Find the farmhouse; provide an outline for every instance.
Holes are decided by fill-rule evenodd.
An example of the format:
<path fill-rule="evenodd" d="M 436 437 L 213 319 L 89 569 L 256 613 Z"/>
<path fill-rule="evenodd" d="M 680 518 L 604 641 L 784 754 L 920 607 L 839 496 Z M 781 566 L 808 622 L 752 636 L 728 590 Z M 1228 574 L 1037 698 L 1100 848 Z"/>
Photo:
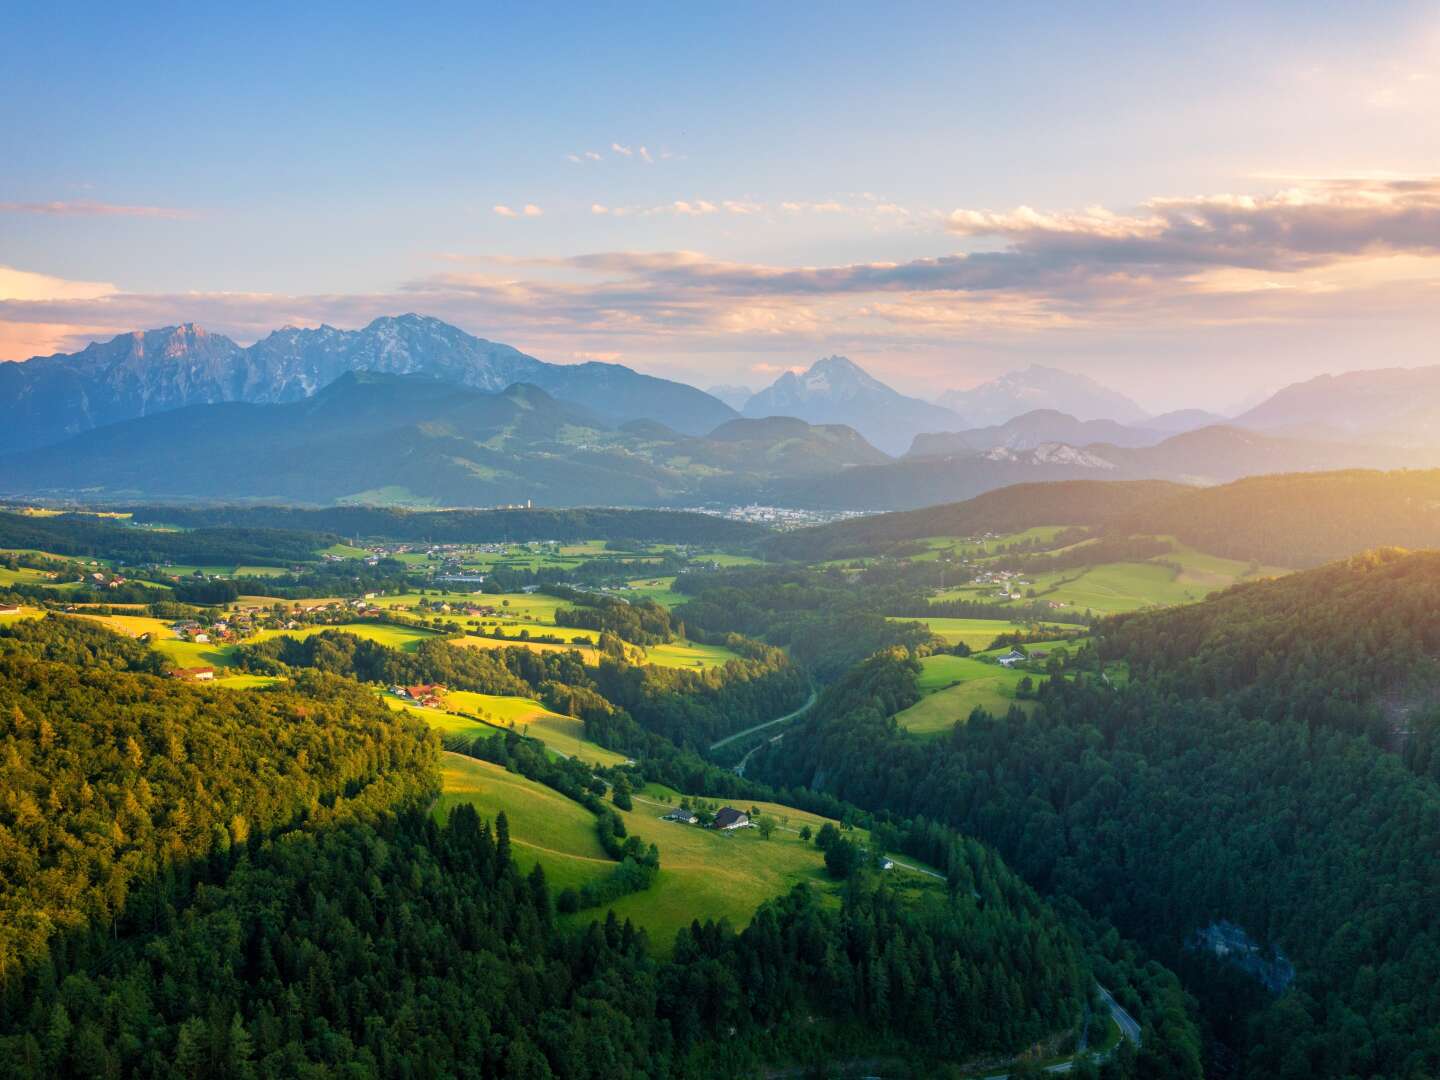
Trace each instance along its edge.
<path fill-rule="evenodd" d="M 998 658 L 998 662 L 1000 665 L 1008 668 L 1019 662 L 1022 662 L 1028 659 L 1027 654 L 1018 649 L 1013 648 L 1009 651 Z"/>
<path fill-rule="evenodd" d="M 748 826 L 750 817 L 744 812 L 731 807 L 726 807 L 716 812 L 714 820 L 714 827 L 718 830 L 726 831 Z"/>
<path fill-rule="evenodd" d="M 212 681 L 215 677 L 215 669 L 209 665 L 200 667 L 178 668 L 168 672 L 171 678 L 195 681 Z"/>
<path fill-rule="evenodd" d="M 0 615 L 17 615 L 22 611 L 19 605 L 0 605 Z"/>
<path fill-rule="evenodd" d="M 411 686 L 392 688 L 394 693 L 400 698 L 408 700 L 425 707 L 440 708 L 443 703 L 442 699 L 446 689 L 443 685 L 420 684 Z"/>
<path fill-rule="evenodd" d="M 698 820 L 697 816 L 692 810 L 681 808 L 676 808 L 664 816 L 663 820 L 672 821 L 687 824 L 695 824 Z"/>

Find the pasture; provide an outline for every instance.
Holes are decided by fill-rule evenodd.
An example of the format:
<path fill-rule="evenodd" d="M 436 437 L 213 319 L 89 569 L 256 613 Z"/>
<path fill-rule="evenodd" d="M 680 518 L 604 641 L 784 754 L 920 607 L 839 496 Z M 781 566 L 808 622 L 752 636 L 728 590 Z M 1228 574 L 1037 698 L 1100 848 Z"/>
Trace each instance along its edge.
<path fill-rule="evenodd" d="M 392 707 L 408 709 L 420 716 L 444 735 L 470 738 L 489 735 L 511 727 L 519 733 L 537 739 L 556 752 L 603 766 L 622 764 L 628 759 L 623 755 L 604 748 L 586 739 L 584 722 L 580 719 L 551 712 L 536 700 L 515 696 L 491 695 L 465 691 L 449 691 L 445 695 L 446 710 L 419 708 L 387 695 L 386 700 Z"/>
<path fill-rule="evenodd" d="M 671 576 L 653 578 L 642 578 L 629 581 L 630 591 L 627 595 L 631 595 L 652 600 L 666 608 L 671 609 L 688 601 L 689 597 L 673 590 L 675 578 Z"/>
<path fill-rule="evenodd" d="M 1016 687 L 1026 674 L 974 659 L 941 654 L 923 658 L 918 686 L 923 696 L 919 702 L 894 717 L 900 726 L 917 735 L 932 735 L 947 731 L 958 721 L 964 721 L 977 706 L 1002 716 L 1014 703 L 1027 710 L 1034 707 L 1032 702 L 1016 702 Z"/>
<path fill-rule="evenodd" d="M 442 755 L 441 772 L 442 792 L 432 811 L 438 820 L 444 820 L 453 806 L 464 802 L 475 806 L 482 817 L 493 820 L 500 811 L 506 814 L 515 855 L 525 873 L 537 862 L 542 862 L 552 890 L 577 885 L 609 873 L 615 864 L 607 857 L 596 836 L 595 817 L 578 803 L 541 784 L 505 770 L 502 766 L 447 752 Z"/>
<path fill-rule="evenodd" d="M 926 552 L 912 557 L 916 561 L 931 561 L 948 554 L 953 557 L 982 558 L 993 555 L 1004 548 L 1020 544 L 1034 543 L 1044 545 L 1050 545 L 1057 535 L 1070 527 L 1063 525 L 1047 525 L 987 538 L 962 538 L 942 536 L 924 538 L 915 542 L 926 546 Z"/>
<path fill-rule="evenodd" d="M 633 811 L 619 812 L 629 833 L 660 848 L 661 869 L 652 888 L 568 917 L 582 925 L 613 909 L 619 919 L 629 918 L 649 933 L 651 948 L 658 956 L 670 953 L 676 931 L 696 920 L 727 918 L 738 929 L 747 925 L 759 905 L 805 880 L 832 897 L 837 887 L 824 873 L 822 854 L 797 836 L 801 824 L 816 829 L 828 819 L 776 803 L 754 804 L 776 820 L 777 828 L 767 841 L 754 828 L 722 833 L 662 820 L 679 799 L 674 791 L 649 784 L 635 795 Z M 576 885 L 609 873 L 613 867 L 598 844 L 593 816 L 581 805 L 544 786 L 489 763 L 446 752 L 442 758 L 442 792 L 433 812 L 442 819 L 456 803 L 469 802 L 488 820 L 505 811 L 514 849 L 524 871 L 540 861 L 553 890 Z M 910 882 L 928 884 L 925 878 L 897 869 Z M 753 804 L 743 799 L 733 804 L 748 811 Z M 859 829 L 851 837 L 869 839 Z"/>
<path fill-rule="evenodd" d="M 962 643 L 976 651 L 987 649 L 997 636 L 1008 633 L 1025 632 L 1031 627 L 1027 624 L 997 620 L 970 618 L 916 617 L 889 616 L 891 621 L 906 622 L 920 622 L 951 645 Z M 1047 621 L 1044 626 L 1053 625 L 1063 630 L 1071 628 L 1066 624 Z"/>

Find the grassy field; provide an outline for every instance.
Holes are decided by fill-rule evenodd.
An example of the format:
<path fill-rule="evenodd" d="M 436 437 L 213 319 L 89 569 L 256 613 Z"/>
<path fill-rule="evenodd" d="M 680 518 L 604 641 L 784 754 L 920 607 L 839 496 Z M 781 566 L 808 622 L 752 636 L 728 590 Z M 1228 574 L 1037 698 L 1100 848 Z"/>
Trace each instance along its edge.
<path fill-rule="evenodd" d="M 235 646 L 212 643 L 199 643 L 175 638 L 167 622 L 156 618 L 132 615 L 96 615 L 80 612 L 76 616 L 95 620 L 122 634 L 137 638 L 149 633 L 151 647 L 170 657 L 175 664 L 183 667 L 212 666 L 223 668 L 233 664 Z M 293 630 L 263 630 L 246 640 L 249 644 L 283 636 L 302 638 L 331 629 L 348 633 L 407 651 L 413 651 L 421 639 L 434 636 L 432 632 L 413 628 L 374 623 L 353 623 L 334 626 L 308 626 Z"/>
<path fill-rule="evenodd" d="M 554 890 L 577 885 L 609 873 L 613 866 L 597 840 L 594 816 L 579 804 L 538 783 L 506 771 L 503 767 L 447 752 L 442 758 L 442 793 L 433 812 L 441 821 L 453 806 L 466 801 L 475 806 L 483 818 L 492 819 L 501 811 L 506 814 L 516 857 L 526 872 L 538 861 L 543 862 L 548 881 Z"/>
<path fill-rule="evenodd" d="M 835 888 L 824 873 L 822 854 L 810 844 L 802 843 L 797 833 L 779 828 L 765 841 L 754 828 L 720 832 L 661 820 L 673 807 L 644 797 L 635 801 L 635 810 L 622 814 L 629 832 L 660 847 L 661 868 L 654 885 L 647 891 L 626 896 L 609 905 L 622 920 L 628 917 L 649 932 L 654 950 L 662 955 L 672 949 L 675 932 L 695 919 L 727 918 L 737 930 L 747 925 L 760 904 L 789 890 L 794 884 L 805 880 L 826 891 Z M 791 828 L 798 830 L 794 811 L 785 810 L 792 816 Z M 595 913 L 582 913 L 577 919 L 588 921 Z"/>
<path fill-rule="evenodd" d="M 660 605 L 670 609 L 688 601 L 689 597 L 673 591 L 674 577 L 665 577 L 636 579 L 628 582 L 633 595 L 653 600 Z"/>
<path fill-rule="evenodd" d="M 17 584 L 45 586 L 50 584 L 51 580 L 44 571 L 23 567 L 13 570 L 0 566 L 0 587 L 12 586 Z"/>
<path fill-rule="evenodd" d="M 975 650 L 982 650 L 988 647 L 997 636 L 1008 633 L 1022 632 L 1028 629 L 1027 625 L 999 620 L 932 617 L 928 618 L 916 618 L 892 616 L 890 621 L 921 622 L 950 644 L 963 643 Z M 1053 625 L 1062 625 L 1057 621 Z"/>
<path fill-rule="evenodd" d="M 629 918 L 649 933 L 653 951 L 663 955 L 672 948 L 675 932 L 695 919 L 728 918 L 737 929 L 747 925 L 759 905 L 805 880 L 833 896 L 836 886 L 824 874 L 822 853 L 799 839 L 798 828 L 805 823 L 816 829 L 826 819 L 778 804 L 759 804 L 759 809 L 776 817 L 778 826 L 768 841 L 751 828 L 722 833 L 661 820 L 673 807 L 674 793 L 654 785 L 636 794 L 634 810 L 621 813 L 629 833 L 660 847 L 661 869 L 652 888 L 608 904 L 620 919 Z M 517 856 L 526 870 L 537 861 L 544 865 L 548 881 L 557 889 L 608 874 L 614 864 L 606 859 L 596 840 L 593 816 L 581 806 L 546 788 L 491 764 L 447 753 L 442 766 L 443 793 L 435 809 L 438 817 L 460 802 L 471 802 L 487 819 L 504 810 Z M 590 909 L 570 918 L 581 924 L 603 915 L 605 909 Z M 735 804 L 748 811 L 749 801 Z"/>
<path fill-rule="evenodd" d="M 503 640 L 469 635 L 453 640 L 449 644 L 461 647 L 487 649 L 498 649 L 519 647 L 539 652 L 563 652 L 573 650 L 580 653 L 584 662 L 592 665 L 598 663 L 600 654 L 596 648 L 585 646 L 546 643 L 531 641 Z"/>
<path fill-rule="evenodd" d="M 43 610 L 21 604 L 19 613 L 9 614 L 0 614 L 0 625 L 11 623 L 27 618 L 39 617 L 43 614 Z"/>
<path fill-rule="evenodd" d="M 647 647 L 645 662 L 660 667 L 702 669 L 706 667 L 722 665 L 730 660 L 740 658 L 727 647 L 677 641 L 666 644 Z"/>
<path fill-rule="evenodd" d="M 927 537 L 917 542 L 923 544 L 930 550 L 913 557 L 917 561 L 937 560 L 943 553 L 955 556 L 983 557 L 994 553 L 1005 546 L 1028 541 L 1050 544 L 1057 535 L 1070 526 L 1049 525 L 1030 528 L 1019 532 L 1006 534 L 985 540 L 950 537 Z"/>
<path fill-rule="evenodd" d="M 468 737 L 492 734 L 499 729 L 513 726 L 516 731 L 539 740 L 558 753 L 603 766 L 620 765 L 628 759 L 623 755 L 604 748 L 586 739 L 584 723 L 579 719 L 551 712 L 532 699 L 515 696 L 489 695 L 465 691 L 450 691 L 445 696 L 445 704 L 450 711 L 418 708 L 387 695 L 386 700 L 392 707 L 409 709 L 443 734 Z"/>
<path fill-rule="evenodd" d="M 973 659 L 944 655 L 934 655 L 921 660 L 922 672 L 917 685 L 924 696 L 919 702 L 896 715 L 897 724 L 917 735 L 935 734 L 949 730 L 957 720 L 964 721 L 977 705 L 1002 716 L 1016 701 L 1016 687 L 1025 674 Z M 1022 708 L 1032 708 L 1034 703 L 1019 702 Z"/>
<path fill-rule="evenodd" d="M 595 649 L 573 644 L 571 640 L 578 637 L 594 643 L 600 636 L 596 631 L 554 625 L 555 612 L 569 603 L 557 597 L 540 594 L 495 594 L 491 595 L 443 593 L 437 591 L 423 596 L 417 593 L 380 598 L 375 602 L 386 609 L 413 608 L 421 599 L 493 607 L 497 613 L 492 616 L 470 617 L 461 612 L 435 615 L 410 611 L 412 616 L 439 620 L 457 629 L 466 630 L 473 621 L 482 629 L 499 626 L 506 635 L 505 640 L 467 635 L 453 643 L 473 648 L 523 647 L 538 651 L 564 651 L 578 647 L 587 663 L 597 663 L 599 654 Z M 678 641 L 634 652 L 632 662 L 675 668 L 701 669 L 722 664 L 738 657 L 726 647 Z M 557 636 L 565 640 L 563 644 L 520 640 L 515 636 L 526 630 L 532 637 Z M 656 592 L 667 593 L 673 578 L 652 579 Z M 676 603 L 684 599 L 672 593 Z"/>
<path fill-rule="evenodd" d="M 1173 551 L 1148 561 L 1113 563 L 1036 575 L 1030 580 L 1038 600 L 1064 603 L 1065 609 L 1083 613 L 1086 609 L 1101 615 L 1195 602 L 1240 582 L 1289 573 L 1284 568 L 1258 565 L 1211 555 L 1177 543 Z M 957 589 L 946 595 L 973 600 L 990 589 Z"/>

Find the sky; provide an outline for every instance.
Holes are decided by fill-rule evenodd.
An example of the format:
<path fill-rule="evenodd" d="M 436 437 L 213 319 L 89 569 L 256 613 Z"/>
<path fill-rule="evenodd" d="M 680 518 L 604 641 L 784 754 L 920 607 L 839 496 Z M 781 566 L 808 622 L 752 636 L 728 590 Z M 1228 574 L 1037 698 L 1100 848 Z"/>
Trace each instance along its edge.
<path fill-rule="evenodd" d="M 1440 361 L 1440 3 L 1334 4 L 727 4 L 130 5 L 8 4 L 0 41 L 0 361 L 67 350 L 129 330 L 193 322 L 247 343 L 282 325 L 361 326 L 378 315 L 418 311 L 557 363 L 600 358 L 695 384 L 761 386 L 824 355 L 843 353 L 900 390 L 930 399 L 1036 362 L 1095 376 L 1157 411 L 1192 406 L 1233 411 L 1287 383 L 1322 373 Z"/>

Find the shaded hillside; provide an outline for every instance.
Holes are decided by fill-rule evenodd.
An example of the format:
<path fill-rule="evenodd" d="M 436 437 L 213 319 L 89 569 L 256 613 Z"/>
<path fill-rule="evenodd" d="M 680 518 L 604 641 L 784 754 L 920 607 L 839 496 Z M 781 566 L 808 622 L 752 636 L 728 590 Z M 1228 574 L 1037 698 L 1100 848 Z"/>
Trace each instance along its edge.
<path fill-rule="evenodd" d="M 1236 419 L 1235 424 L 1253 429 L 1312 437 L 1385 443 L 1395 445 L 1434 445 L 1440 442 L 1440 366 L 1353 371 L 1335 375 L 1323 375 L 1287 386 Z"/>
<path fill-rule="evenodd" d="M 1233 427 L 1210 427 L 1173 436 L 1152 446 L 1126 448 L 1099 442 L 1081 447 L 1053 441 L 1022 450 L 1002 446 L 924 457 L 907 457 L 889 464 L 861 468 L 803 483 L 777 483 L 769 489 L 770 501 L 788 505 L 833 509 L 902 510 L 971 498 L 983 492 L 1013 484 L 1081 479 L 1104 480 L 1165 479 L 1194 484 L 1215 484 L 1263 473 L 1350 468 L 1391 468 L 1440 464 L 1440 451 L 1281 438 Z"/>
<path fill-rule="evenodd" d="M 1186 488 L 1166 481 L 1111 482 L 1080 480 L 1054 483 L 1021 484 L 992 491 L 963 502 L 849 520 L 777 536 L 767 546 L 777 557 L 818 560 L 864 554 L 897 542 L 933 536 L 959 536 L 1013 532 L 1040 525 L 1100 525 L 1120 515 L 1171 499 Z"/>
<path fill-rule="evenodd" d="M 1082 421 L 1071 415 L 1052 409 L 1037 409 L 997 425 L 966 430 L 916 435 L 907 457 L 937 456 L 1000 447 L 1017 450 L 1032 449 L 1047 443 L 1064 443 L 1075 446 L 1103 443 L 1123 447 L 1151 446 L 1161 441 L 1167 433 L 1158 429 L 1124 425 L 1111 420 Z"/>
<path fill-rule="evenodd" d="M 1102 656 L 1129 662 L 1132 677 L 1143 675 L 1161 687 L 1189 696 L 1230 697 L 1237 707 L 1249 713 L 1377 733 L 1396 723 L 1407 727 L 1405 702 L 1429 708 L 1440 685 L 1440 620 L 1440 551 L 1409 553 L 1384 548 L 1310 571 L 1237 586 L 1200 603 L 1115 617 L 1097 628 Z"/>
<path fill-rule="evenodd" d="M 607 508 L 417 511 L 403 509 L 354 506 L 309 509 L 274 506 L 163 507 L 139 506 L 130 509 L 135 521 L 177 525 L 186 529 L 213 528 L 312 530 L 339 534 L 347 538 L 408 540 L 440 543 L 533 540 L 577 541 L 642 538 L 655 543 L 719 544 L 748 542 L 770 534 L 765 526 L 705 514 L 660 510 L 630 510 Z"/>
<path fill-rule="evenodd" d="M 184 532 L 138 530 L 108 519 L 83 514 L 40 516 L 0 512 L 0 549 L 43 551 L 65 556 L 100 557 L 132 563 L 166 562 L 207 565 L 220 563 L 275 566 L 313 559 L 315 552 L 339 539 L 323 530 L 313 533 L 306 527 L 282 527 L 256 522 L 230 523 L 199 523 Z"/>
<path fill-rule="evenodd" d="M 1107 526 L 1112 533 L 1173 535 L 1188 544 L 1217 555 L 1288 567 L 1314 566 L 1378 546 L 1420 548 L 1440 546 L 1440 469 L 1384 472 L 1359 470 L 1258 476 L 1217 487 L 1185 490 L 1171 499 L 1139 506 Z"/>
<path fill-rule="evenodd" d="M 720 427 L 717 438 L 689 438 L 653 421 L 635 421 L 616 431 L 589 409 L 556 400 L 539 388 L 520 383 L 494 394 L 419 377 L 350 372 L 310 398 L 282 405 L 219 404 L 193 407 L 95 429 L 60 445 L 6 458 L 2 488 L 12 494 L 102 498 L 239 499 L 321 504 L 344 502 L 409 505 L 582 504 L 660 505 L 716 499 L 749 500 L 766 481 L 839 471 L 849 465 L 886 459 L 847 427 L 812 428 L 799 420 L 735 421 Z"/>

